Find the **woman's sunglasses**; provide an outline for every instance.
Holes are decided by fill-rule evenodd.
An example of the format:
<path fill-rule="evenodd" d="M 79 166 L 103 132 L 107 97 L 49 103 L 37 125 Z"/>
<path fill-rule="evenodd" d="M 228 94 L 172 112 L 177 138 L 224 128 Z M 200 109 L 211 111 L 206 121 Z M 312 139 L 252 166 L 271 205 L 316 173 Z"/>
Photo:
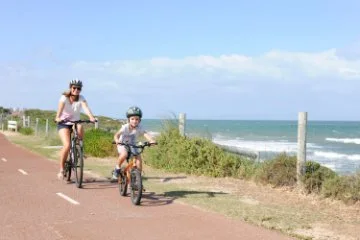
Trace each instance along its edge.
<path fill-rule="evenodd" d="M 72 90 L 76 90 L 76 89 L 80 91 L 81 91 L 81 87 L 72 87 Z"/>

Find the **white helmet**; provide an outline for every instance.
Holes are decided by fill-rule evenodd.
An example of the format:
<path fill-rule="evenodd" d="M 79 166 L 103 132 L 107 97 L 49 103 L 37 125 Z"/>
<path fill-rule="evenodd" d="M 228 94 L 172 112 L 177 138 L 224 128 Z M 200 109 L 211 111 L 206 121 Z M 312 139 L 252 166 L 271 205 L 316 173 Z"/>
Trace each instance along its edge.
<path fill-rule="evenodd" d="M 69 87 L 73 86 L 73 85 L 81 87 L 83 86 L 82 81 L 77 78 L 73 79 L 72 79 L 69 84 Z"/>

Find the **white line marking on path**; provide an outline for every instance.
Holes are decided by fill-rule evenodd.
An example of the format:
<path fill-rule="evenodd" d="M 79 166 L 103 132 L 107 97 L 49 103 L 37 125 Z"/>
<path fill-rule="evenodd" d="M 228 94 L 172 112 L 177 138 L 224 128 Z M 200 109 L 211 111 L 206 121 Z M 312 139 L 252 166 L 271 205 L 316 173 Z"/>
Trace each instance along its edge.
<path fill-rule="evenodd" d="M 21 169 L 18 169 L 18 171 L 24 175 L 28 175 L 29 174 L 25 171 Z"/>
<path fill-rule="evenodd" d="M 3 158 L 0 159 L 4 162 L 7 162 L 7 159 Z"/>
<path fill-rule="evenodd" d="M 56 194 L 66 200 L 75 205 L 79 205 L 80 203 L 63 194 L 63 193 L 58 192 L 57 194 L 56 192 Z"/>

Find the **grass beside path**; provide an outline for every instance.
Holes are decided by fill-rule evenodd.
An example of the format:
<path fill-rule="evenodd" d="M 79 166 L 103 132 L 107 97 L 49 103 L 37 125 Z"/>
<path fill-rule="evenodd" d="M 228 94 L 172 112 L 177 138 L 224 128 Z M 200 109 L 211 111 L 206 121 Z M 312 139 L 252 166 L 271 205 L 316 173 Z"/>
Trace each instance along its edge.
<path fill-rule="evenodd" d="M 275 229 L 300 239 L 342 239 L 346 240 L 359 239 L 360 219 L 360 205 L 347 206 L 339 201 L 332 201 L 328 199 L 322 199 L 313 195 L 304 195 L 298 192 L 285 189 L 276 189 L 266 186 L 257 185 L 252 182 L 229 178 L 217 178 L 189 176 L 184 174 L 173 174 L 147 167 L 145 158 L 144 175 L 144 184 L 147 190 L 155 193 L 169 200 L 192 205 L 207 211 L 217 212 L 232 218 L 242 220 L 271 229 Z M 12 142 L 44 156 L 53 161 L 58 161 L 58 148 L 45 148 L 49 143 L 41 138 L 5 132 L 8 139 Z M 85 161 L 85 171 L 104 178 L 110 177 L 110 173 L 115 163 L 115 158 L 97 158 L 87 157 Z"/>

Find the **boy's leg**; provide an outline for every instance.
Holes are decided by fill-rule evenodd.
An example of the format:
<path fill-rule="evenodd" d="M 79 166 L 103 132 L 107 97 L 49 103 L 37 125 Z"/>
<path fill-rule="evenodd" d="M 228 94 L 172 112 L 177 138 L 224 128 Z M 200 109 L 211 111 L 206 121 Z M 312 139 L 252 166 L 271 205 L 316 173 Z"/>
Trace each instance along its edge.
<path fill-rule="evenodd" d="M 136 156 L 136 165 L 140 172 L 142 172 L 142 159 L 141 155 L 137 155 L 139 156 Z"/>
<path fill-rule="evenodd" d="M 127 151 L 126 151 L 125 147 L 121 146 L 119 146 L 118 149 L 119 156 L 118 159 L 118 168 L 121 168 L 121 166 L 126 159 L 128 155 Z"/>
<path fill-rule="evenodd" d="M 127 158 L 127 154 L 128 154 L 126 150 L 123 146 L 118 146 L 118 151 L 119 155 L 118 159 L 118 163 L 115 167 L 115 169 L 114 169 L 112 178 L 115 179 L 117 179 L 120 173 L 120 170 L 121 166 L 126 159 Z"/>

